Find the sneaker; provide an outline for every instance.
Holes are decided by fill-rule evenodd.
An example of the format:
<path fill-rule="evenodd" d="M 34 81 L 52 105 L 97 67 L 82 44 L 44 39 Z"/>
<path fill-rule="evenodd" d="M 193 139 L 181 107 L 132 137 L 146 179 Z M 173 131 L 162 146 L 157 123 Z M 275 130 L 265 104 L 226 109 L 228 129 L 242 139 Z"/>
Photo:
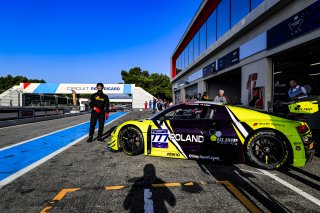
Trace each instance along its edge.
<path fill-rule="evenodd" d="M 89 143 L 93 141 L 93 137 L 91 136 L 89 136 L 89 138 L 87 140 L 88 144 Z"/>

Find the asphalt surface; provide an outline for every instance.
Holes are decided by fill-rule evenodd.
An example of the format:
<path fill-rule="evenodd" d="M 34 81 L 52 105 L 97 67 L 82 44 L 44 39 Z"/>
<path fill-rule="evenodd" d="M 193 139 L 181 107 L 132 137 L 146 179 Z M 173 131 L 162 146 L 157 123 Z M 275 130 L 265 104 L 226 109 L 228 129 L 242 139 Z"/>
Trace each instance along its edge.
<path fill-rule="evenodd" d="M 141 155 L 132 157 L 120 152 L 110 152 L 106 150 L 106 144 L 98 142 L 88 143 L 83 139 L 66 150 L 33 169 L 0 189 L 0 212 L 40 212 L 44 210 L 51 212 L 141 212 L 153 205 L 154 212 L 279 212 L 320 212 L 320 169 L 319 165 L 320 160 L 317 155 L 310 164 L 302 168 L 287 168 L 280 171 L 265 171 L 243 164 L 226 164 L 153 157 L 148 157 Z M 0 129 L 1 147 L 10 145 L 61 129 L 88 121 L 89 115 L 79 116 L 30 124 L 26 125 Z M 150 113 L 140 112 L 131 112 L 113 122 L 105 127 L 105 137 L 108 141 L 108 129 L 130 119 L 139 119 L 150 116 Z"/>

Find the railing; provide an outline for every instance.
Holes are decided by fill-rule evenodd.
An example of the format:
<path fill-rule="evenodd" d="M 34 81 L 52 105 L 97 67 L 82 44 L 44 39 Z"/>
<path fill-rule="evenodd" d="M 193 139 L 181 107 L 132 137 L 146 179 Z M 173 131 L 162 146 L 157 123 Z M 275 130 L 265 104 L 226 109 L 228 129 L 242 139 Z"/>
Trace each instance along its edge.
<path fill-rule="evenodd" d="M 58 115 L 69 114 L 75 112 L 77 113 L 81 111 L 80 110 L 79 106 L 75 107 L 23 107 L 14 107 L 0 106 L 0 121 L 11 120 L 42 117 L 47 116 L 54 116 Z"/>

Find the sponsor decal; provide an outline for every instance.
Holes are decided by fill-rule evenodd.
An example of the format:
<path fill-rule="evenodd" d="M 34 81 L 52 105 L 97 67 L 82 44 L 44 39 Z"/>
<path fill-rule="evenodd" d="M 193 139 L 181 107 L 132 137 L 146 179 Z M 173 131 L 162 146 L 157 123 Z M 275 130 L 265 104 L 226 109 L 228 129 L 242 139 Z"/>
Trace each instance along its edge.
<path fill-rule="evenodd" d="M 300 106 L 296 107 L 295 106 L 294 110 L 299 111 L 310 111 L 314 109 L 312 108 L 300 108 Z"/>
<path fill-rule="evenodd" d="M 73 91 L 71 90 L 80 91 L 87 91 L 89 90 L 94 91 L 98 89 L 96 87 L 92 87 L 84 86 L 86 87 L 76 86 L 69 86 L 71 87 L 67 87 L 67 90 Z M 110 86 L 108 87 L 104 87 L 104 90 L 107 91 L 119 91 L 122 89 L 119 87 L 114 86 L 116 87 L 114 87 Z"/>
<path fill-rule="evenodd" d="M 266 122 L 257 122 L 252 125 L 254 126 L 259 126 L 257 125 L 267 126 L 271 126 L 284 127 L 285 125 L 280 123 Z"/>
<path fill-rule="evenodd" d="M 188 135 L 180 134 L 169 133 L 167 129 L 157 129 L 152 131 L 151 133 L 152 147 L 157 148 L 168 148 L 168 139 L 173 140 L 179 142 L 184 142 L 199 143 L 203 143 L 204 141 L 204 136 L 200 135 L 186 134 Z"/>
<path fill-rule="evenodd" d="M 72 91 L 72 90 L 77 91 L 81 91 L 90 90 L 90 87 L 82 87 L 74 86 L 76 87 L 73 86 L 71 87 L 67 87 L 67 90 Z"/>
<path fill-rule="evenodd" d="M 99 97 L 101 96 L 97 96 L 96 95 L 95 100 L 102 101 L 104 101 L 104 98 Z"/>
<path fill-rule="evenodd" d="M 214 156 L 205 156 L 201 155 L 189 154 L 189 158 L 191 159 L 195 159 L 199 160 L 197 159 L 211 160 L 216 161 L 220 161 L 220 157 Z"/>
<path fill-rule="evenodd" d="M 120 87 L 104 87 L 104 90 L 109 91 L 120 91 L 121 90 Z M 95 87 L 95 89 L 96 89 L 96 88 Z"/>
<path fill-rule="evenodd" d="M 194 135 L 186 134 L 188 135 L 178 134 L 170 134 L 170 139 L 173 139 L 180 142 L 188 142 L 199 143 L 203 143 L 204 141 L 204 136 L 200 135 Z"/>
<path fill-rule="evenodd" d="M 238 139 L 236 138 L 222 137 L 222 133 L 219 131 L 215 131 L 214 134 L 212 134 L 210 138 L 211 140 L 212 141 L 218 143 L 216 144 L 229 145 L 235 145 L 235 147 L 238 143 Z"/>
<path fill-rule="evenodd" d="M 169 153 L 168 151 L 167 156 L 172 157 L 176 157 L 174 156 L 179 157 L 180 157 L 180 153 L 170 152 Z"/>
<path fill-rule="evenodd" d="M 235 147 L 238 143 L 238 139 L 236 138 L 217 138 L 217 142 L 218 144 L 229 145 L 235 145 Z"/>
<path fill-rule="evenodd" d="M 151 131 L 151 137 L 152 147 L 155 148 L 168 148 L 168 143 L 169 133 L 167 129 L 156 129 Z"/>

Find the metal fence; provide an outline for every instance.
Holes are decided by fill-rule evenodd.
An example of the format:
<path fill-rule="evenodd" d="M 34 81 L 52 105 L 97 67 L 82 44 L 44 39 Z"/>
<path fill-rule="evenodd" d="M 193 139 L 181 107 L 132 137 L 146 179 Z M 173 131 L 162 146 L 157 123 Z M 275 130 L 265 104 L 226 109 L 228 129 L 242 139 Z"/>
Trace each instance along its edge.
<path fill-rule="evenodd" d="M 4 106 L 0 106 L 0 121 L 13 120 L 20 119 L 33 118 L 49 116 L 54 116 L 73 113 L 78 113 L 81 111 L 80 110 L 79 106 L 75 107 L 23 107 L 16 107 Z"/>
<path fill-rule="evenodd" d="M 21 119 L 42 117 L 49 116 L 53 116 L 80 112 L 80 105 L 73 106 L 72 98 L 62 96 L 46 94 L 32 94 L 24 93 L 16 88 L 12 88 L 8 90 L 0 90 L 0 121 L 12 120 Z"/>

